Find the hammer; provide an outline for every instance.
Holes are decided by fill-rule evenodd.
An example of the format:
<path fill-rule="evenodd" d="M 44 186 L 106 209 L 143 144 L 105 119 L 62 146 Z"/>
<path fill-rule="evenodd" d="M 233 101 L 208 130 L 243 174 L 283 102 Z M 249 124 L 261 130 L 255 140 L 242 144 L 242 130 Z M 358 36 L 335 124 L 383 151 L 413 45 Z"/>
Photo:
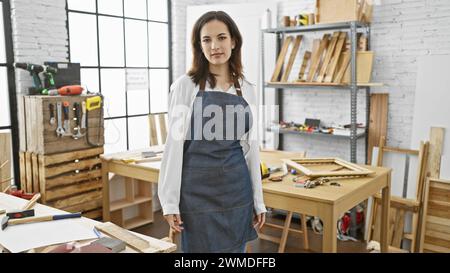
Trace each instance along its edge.
<path fill-rule="evenodd" d="M 10 220 L 10 218 L 6 216 L 2 220 L 1 226 L 2 230 L 6 229 L 9 225 L 14 225 L 30 223 L 42 222 L 49 221 L 66 219 L 75 218 L 80 218 L 81 216 L 81 212 L 77 212 L 79 213 L 66 214 L 58 215 L 54 215 L 35 217 L 31 217 L 19 219 L 14 219 Z"/>

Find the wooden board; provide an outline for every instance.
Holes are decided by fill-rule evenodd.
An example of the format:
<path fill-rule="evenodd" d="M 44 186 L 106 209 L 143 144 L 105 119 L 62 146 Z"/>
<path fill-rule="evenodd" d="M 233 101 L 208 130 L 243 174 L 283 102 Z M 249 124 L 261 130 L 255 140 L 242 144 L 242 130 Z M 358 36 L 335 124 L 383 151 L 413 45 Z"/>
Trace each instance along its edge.
<path fill-rule="evenodd" d="M 11 164 L 12 160 L 11 153 L 11 133 L 7 132 L 0 132 L 0 166 L 3 166 L 0 170 L 0 182 L 5 181 L 10 178 L 12 177 L 11 172 Z M 0 184 L 0 191 L 2 191 L 9 185 L 6 183 L 5 183 Z"/>
<path fill-rule="evenodd" d="M 328 46 L 330 34 L 324 34 L 324 35 L 317 50 L 313 51 L 313 56 L 311 62 L 311 64 L 307 79 L 308 83 L 313 81 L 317 71 L 324 51 L 327 46 Z"/>
<path fill-rule="evenodd" d="M 327 50 L 326 55 L 324 59 L 323 63 L 318 76 L 316 80 L 317 82 L 321 82 L 324 80 L 325 74 L 327 70 L 329 64 L 334 53 L 340 34 L 340 32 L 334 32 L 332 38 L 331 37 L 331 42 Z"/>
<path fill-rule="evenodd" d="M 431 178 L 426 181 L 424 196 L 424 203 L 423 210 L 424 212 L 421 224 L 421 228 L 419 248 L 420 253 L 429 251 L 436 252 L 443 252 L 447 253 L 450 252 L 450 215 L 444 213 L 436 216 L 435 208 L 437 203 L 443 213 L 450 211 L 450 181 L 446 180 L 442 180 L 435 178 Z"/>
<path fill-rule="evenodd" d="M 339 39 L 336 46 L 331 62 L 327 69 L 326 74 L 324 81 L 325 82 L 331 83 L 332 82 L 339 59 L 341 56 L 341 54 L 347 35 L 346 31 L 339 34 Z"/>
<path fill-rule="evenodd" d="M 136 250 L 140 252 L 145 252 L 151 247 L 148 241 L 146 241 L 124 229 L 110 222 L 106 222 L 108 223 L 104 223 L 96 225 L 96 228 L 100 231 L 114 238 L 124 241 L 127 245 Z"/>
<path fill-rule="evenodd" d="M 272 82 L 277 82 L 283 66 L 286 55 L 288 51 L 288 49 L 292 41 L 292 36 L 287 36 L 283 44 L 282 48 L 278 57 L 275 69 L 271 79 Z"/>
<path fill-rule="evenodd" d="M 369 175 L 375 173 L 372 171 L 364 168 L 352 163 L 336 158 L 308 158 L 304 159 L 283 159 L 283 162 L 288 166 L 310 177 L 323 177 L 346 176 L 364 176 Z M 308 166 L 320 165 L 321 163 L 326 165 L 333 164 L 337 167 L 344 167 L 335 171 L 325 170 L 318 170 L 316 171 Z"/>
<path fill-rule="evenodd" d="M 300 47 L 301 41 L 303 36 L 301 35 L 297 35 L 294 44 L 294 46 L 291 52 L 288 63 L 285 69 L 282 77 L 281 82 L 287 82 L 293 65 L 298 51 Z"/>
<path fill-rule="evenodd" d="M 389 94 L 383 94 L 370 94 L 370 107 L 369 128 L 367 158 L 369 166 L 371 164 L 372 154 L 373 147 L 378 145 L 380 138 L 382 137 L 386 138 L 387 134 L 388 108 L 388 102 Z"/>
<path fill-rule="evenodd" d="M 305 52 L 303 60 L 302 65 L 299 72 L 298 79 L 297 81 L 302 81 L 300 82 L 307 80 L 303 77 L 305 76 L 305 72 L 311 57 L 311 52 L 309 51 L 305 51 Z"/>
<path fill-rule="evenodd" d="M 371 80 L 372 71 L 373 67 L 374 56 L 374 52 L 372 51 L 358 51 L 357 54 L 357 83 L 369 83 Z M 346 70 L 342 81 L 344 83 L 350 83 L 351 79 L 351 75 L 350 73 L 351 69 L 351 65 L 349 65 Z M 351 54 L 348 52 L 346 52 L 342 54 Z"/>

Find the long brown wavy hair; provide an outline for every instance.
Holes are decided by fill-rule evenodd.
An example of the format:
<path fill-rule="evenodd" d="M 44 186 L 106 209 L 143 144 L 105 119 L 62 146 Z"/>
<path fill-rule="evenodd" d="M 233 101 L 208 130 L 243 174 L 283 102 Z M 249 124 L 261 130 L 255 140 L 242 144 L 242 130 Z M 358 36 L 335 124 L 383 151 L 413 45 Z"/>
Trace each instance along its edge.
<path fill-rule="evenodd" d="M 188 74 L 196 85 L 203 81 L 208 82 L 213 89 L 216 85 L 216 75 L 209 71 L 209 62 L 204 55 L 201 48 L 201 40 L 200 33 L 203 26 L 207 23 L 213 20 L 217 20 L 223 22 L 227 27 L 230 33 L 231 37 L 235 42 L 235 47 L 232 51 L 230 58 L 228 62 L 229 64 L 230 78 L 233 82 L 239 79 L 243 79 L 243 71 L 241 59 L 242 36 L 236 24 L 228 14 L 222 11 L 211 11 L 202 15 L 196 22 L 193 28 L 191 36 L 191 41 L 193 56 L 192 61 L 192 65 L 188 73 Z"/>

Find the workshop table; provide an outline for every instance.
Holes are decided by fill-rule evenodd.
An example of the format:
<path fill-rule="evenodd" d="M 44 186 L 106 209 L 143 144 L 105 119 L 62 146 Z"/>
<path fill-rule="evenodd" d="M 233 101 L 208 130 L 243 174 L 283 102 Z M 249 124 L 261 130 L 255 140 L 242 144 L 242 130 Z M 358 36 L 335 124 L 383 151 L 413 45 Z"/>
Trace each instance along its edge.
<path fill-rule="evenodd" d="M 381 238 L 380 243 L 382 252 L 387 252 L 388 248 L 387 238 L 389 228 L 388 224 L 390 204 L 390 191 L 391 169 L 387 168 L 366 166 L 362 166 L 374 171 L 374 174 L 366 177 L 333 179 L 333 181 L 338 182 L 341 186 L 331 186 L 328 183 L 311 189 L 299 188 L 294 186 L 292 180 L 295 176 L 290 174 L 284 177 L 282 182 L 271 182 L 267 179 L 263 180 L 264 203 L 268 207 L 289 211 L 296 213 L 319 217 L 323 223 L 323 233 L 322 252 L 336 252 L 337 244 L 337 222 L 342 215 L 349 210 L 372 196 L 382 191 L 382 201 Z M 267 153 L 261 152 L 261 156 L 262 160 L 272 160 L 274 163 L 274 152 Z M 280 153 L 275 157 L 280 160 Z"/>

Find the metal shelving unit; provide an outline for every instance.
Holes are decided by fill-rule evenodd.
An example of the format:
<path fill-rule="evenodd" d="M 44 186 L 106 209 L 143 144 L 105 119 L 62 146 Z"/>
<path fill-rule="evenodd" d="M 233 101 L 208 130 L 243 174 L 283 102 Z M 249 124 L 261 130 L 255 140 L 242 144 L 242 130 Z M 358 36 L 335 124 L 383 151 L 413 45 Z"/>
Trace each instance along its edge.
<path fill-rule="evenodd" d="M 369 118 L 370 104 L 370 88 L 373 86 L 380 86 L 380 84 L 357 84 L 357 68 L 356 64 L 357 46 L 357 33 L 364 33 L 368 39 L 368 47 L 370 47 L 370 26 L 364 23 L 353 21 L 355 22 L 348 22 L 329 24 L 320 24 L 308 26 L 286 27 L 281 28 L 265 29 L 261 30 L 261 42 L 262 48 L 261 52 L 262 68 L 262 90 L 264 94 L 265 88 L 276 88 L 278 96 L 278 105 L 282 106 L 282 89 L 288 88 L 291 89 L 317 88 L 328 89 L 341 89 L 350 90 L 351 132 L 350 137 L 345 137 L 350 139 L 350 161 L 356 164 L 357 154 L 357 142 L 358 138 L 365 137 L 365 155 L 367 156 Z M 349 34 L 351 46 L 351 60 L 350 64 L 351 74 L 351 80 L 349 84 L 312 83 L 280 83 L 266 82 L 264 77 L 265 73 L 264 66 L 264 34 L 271 33 L 277 35 L 277 56 L 279 55 L 280 45 L 286 34 L 293 33 L 328 31 L 331 30 L 347 30 Z M 366 93 L 366 130 L 364 135 L 357 134 L 357 94 L 359 89 L 365 89 Z M 282 131 L 280 134 L 279 148 L 283 149 L 283 144 Z M 279 118 L 283 121 L 283 110 L 281 106 Z M 262 117 L 265 125 L 265 116 Z M 263 95 L 263 105 L 265 103 Z"/>

